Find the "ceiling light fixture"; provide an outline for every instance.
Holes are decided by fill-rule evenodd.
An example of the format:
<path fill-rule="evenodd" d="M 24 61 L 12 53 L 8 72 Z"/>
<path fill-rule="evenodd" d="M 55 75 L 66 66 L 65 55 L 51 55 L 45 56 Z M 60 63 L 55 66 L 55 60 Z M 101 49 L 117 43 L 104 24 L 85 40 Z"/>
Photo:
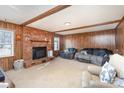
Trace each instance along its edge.
<path fill-rule="evenodd" d="M 71 25 L 71 22 L 66 22 L 63 24 L 67 26 Z"/>

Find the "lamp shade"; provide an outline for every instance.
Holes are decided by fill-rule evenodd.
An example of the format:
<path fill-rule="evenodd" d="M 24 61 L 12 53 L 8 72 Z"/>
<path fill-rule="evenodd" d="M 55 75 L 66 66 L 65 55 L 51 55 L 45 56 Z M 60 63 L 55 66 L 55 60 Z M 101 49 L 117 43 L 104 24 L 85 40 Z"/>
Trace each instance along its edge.
<path fill-rule="evenodd" d="M 21 35 L 16 35 L 16 39 L 17 41 L 21 40 Z"/>

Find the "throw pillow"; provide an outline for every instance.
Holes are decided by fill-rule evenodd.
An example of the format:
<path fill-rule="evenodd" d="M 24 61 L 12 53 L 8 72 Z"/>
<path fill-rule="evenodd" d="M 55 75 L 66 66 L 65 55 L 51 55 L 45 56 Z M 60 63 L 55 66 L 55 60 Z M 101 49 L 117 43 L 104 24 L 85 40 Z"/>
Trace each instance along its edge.
<path fill-rule="evenodd" d="M 115 68 L 117 73 L 117 77 L 124 79 L 124 56 L 122 56 L 118 54 L 113 54 L 115 55 L 111 55 L 110 58 L 109 63 L 113 65 Z"/>
<path fill-rule="evenodd" d="M 115 79 L 116 73 L 115 69 L 112 65 L 107 62 L 103 65 L 102 70 L 100 73 L 100 81 L 106 83 L 113 83 L 114 79 Z"/>
<path fill-rule="evenodd" d="M 87 51 L 81 51 L 81 54 L 87 55 Z"/>
<path fill-rule="evenodd" d="M 67 49 L 63 51 L 65 52 L 65 53 L 69 51 Z"/>

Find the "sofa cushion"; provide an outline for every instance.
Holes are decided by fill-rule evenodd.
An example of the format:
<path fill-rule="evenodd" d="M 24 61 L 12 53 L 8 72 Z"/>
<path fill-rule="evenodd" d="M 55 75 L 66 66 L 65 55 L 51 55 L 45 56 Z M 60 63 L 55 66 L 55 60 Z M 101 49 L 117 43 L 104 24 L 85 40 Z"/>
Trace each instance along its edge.
<path fill-rule="evenodd" d="M 124 79 L 121 79 L 116 77 L 115 80 L 114 84 L 115 86 L 124 88 Z"/>
<path fill-rule="evenodd" d="M 91 74 L 87 71 L 83 71 L 82 74 L 82 86 L 83 88 L 87 88 L 89 86 L 89 82 L 91 79 Z"/>
<path fill-rule="evenodd" d="M 110 64 L 107 62 L 103 65 L 102 70 L 100 73 L 100 81 L 106 83 L 113 83 L 114 80 L 116 75 L 116 71 L 114 67 Z"/>
<path fill-rule="evenodd" d="M 88 72 L 92 73 L 91 74 L 99 76 L 100 73 L 102 69 L 102 67 L 93 65 L 94 66 L 88 66 Z"/>
<path fill-rule="evenodd" d="M 102 64 L 103 57 L 98 56 L 94 55 L 92 55 L 90 59 L 92 64 L 99 65 L 97 66 L 102 66 L 103 62 Z"/>
<path fill-rule="evenodd" d="M 90 80 L 89 83 L 89 87 L 92 88 L 118 88 L 112 84 L 101 83 L 99 80 Z"/>
<path fill-rule="evenodd" d="M 114 53 L 110 50 L 102 48 L 85 48 L 80 50 L 83 51 L 83 50 L 87 51 L 88 54 L 97 55 L 98 56 L 100 56 L 104 57 L 102 56 L 112 54 Z"/>
<path fill-rule="evenodd" d="M 118 54 L 115 54 L 110 56 L 110 60 L 109 63 L 113 65 L 115 68 L 117 73 L 117 77 L 124 79 L 124 57 Z"/>
<path fill-rule="evenodd" d="M 103 57 L 107 54 L 106 53 L 105 51 L 101 49 L 102 50 L 96 50 L 94 51 L 94 55 Z"/>

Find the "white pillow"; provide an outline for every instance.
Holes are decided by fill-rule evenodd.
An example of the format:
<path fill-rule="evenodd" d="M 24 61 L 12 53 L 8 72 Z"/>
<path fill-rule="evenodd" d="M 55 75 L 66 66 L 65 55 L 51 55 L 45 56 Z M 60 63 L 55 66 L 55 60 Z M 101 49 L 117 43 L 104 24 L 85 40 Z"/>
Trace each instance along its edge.
<path fill-rule="evenodd" d="M 115 69 L 112 65 L 107 62 L 103 65 L 102 70 L 100 73 L 100 81 L 104 83 L 113 83 L 114 79 L 115 79 L 116 73 Z"/>
<path fill-rule="evenodd" d="M 7 88 L 9 84 L 7 83 L 0 83 L 0 88 Z"/>
<path fill-rule="evenodd" d="M 67 48 L 65 51 L 64 49 L 64 52 L 68 52 Z"/>
<path fill-rule="evenodd" d="M 117 77 L 124 79 L 124 57 L 118 54 L 115 54 L 110 56 L 110 60 L 109 63 L 113 65 L 115 68 L 117 73 Z"/>
<path fill-rule="evenodd" d="M 87 51 L 83 51 L 85 50 L 81 51 L 81 54 L 87 55 Z"/>

